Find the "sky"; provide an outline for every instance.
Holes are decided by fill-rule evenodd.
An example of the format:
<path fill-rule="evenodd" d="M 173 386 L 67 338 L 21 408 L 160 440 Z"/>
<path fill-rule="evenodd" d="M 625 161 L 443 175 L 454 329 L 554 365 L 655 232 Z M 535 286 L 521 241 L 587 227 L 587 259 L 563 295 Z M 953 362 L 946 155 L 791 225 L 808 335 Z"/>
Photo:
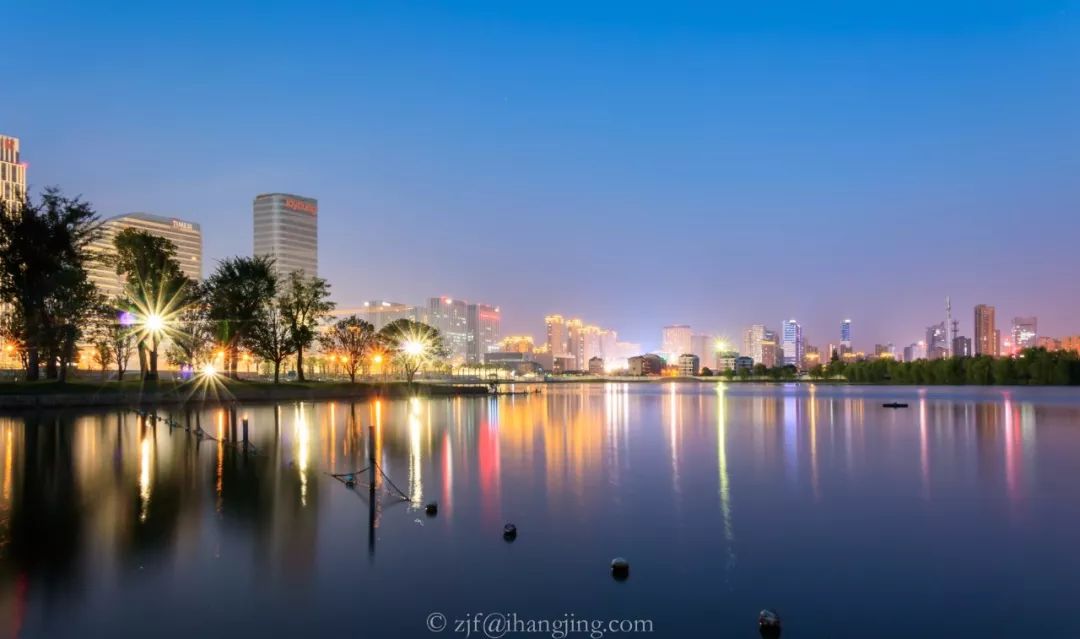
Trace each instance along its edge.
<path fill-rule="evenodd" d="M 1004 333 L 1014 315 L 1038 315 L 1042 335 L 1080 334 L 1077 245 L 1080 228 L 1080 1 L 882 2 L 535 2 L 414 0 L 409 2 L 0 2 L 5 20 L 0 133 L 20 137 L 32 192 L 50 184 L 89 200 L 104 217 L 142 210 L 201 223 L 207 273 L 221 257 L 252 253 L 252 199 L 258 193 L 283 191 L 319 198 L 320 269 L 342 307 L 375 298 L 414 303 L 439 294 L 500 305 L 504 332 L 543 335 L 543 315 L 556 312 L 619 330 L 620 338 L 658 348 L 661 326 L 680 323 L 737 340 L 747 325 L 798 318 L 813 345 L 839 340 L 840 320 L 851 317 L 856 348 L 912 343 L 944 316 L 944 298 L 950 294 L 962 334 L 971 335 L 974 304 L 994 304 Z"/>

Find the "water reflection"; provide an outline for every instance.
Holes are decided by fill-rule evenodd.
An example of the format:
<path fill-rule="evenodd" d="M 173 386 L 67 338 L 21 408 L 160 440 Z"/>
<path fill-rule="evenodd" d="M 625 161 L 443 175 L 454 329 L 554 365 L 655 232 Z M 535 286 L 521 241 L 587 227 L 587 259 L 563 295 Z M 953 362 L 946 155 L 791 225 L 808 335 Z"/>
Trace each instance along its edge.
<path fill-rule="evenodd" d="M 606 557 L 612 545 L 634 549 L 652 581 L 636 586 L 641 606 L 678 606 L 657 592 L 682 591 L 699 575 L 721 575 L 726 590 L 756 588 L 763 570 L 787 571 L 768 556 L 778 553 L 804 571 L 845 564 L 853 556 L 871 566 L 878 556 L 860 553 L 851 517 L 883 513 L 933 527 L 925 515 L 949 507 L 971 520 L 950 520 L 950 526 L 986 535 L 1035 535 L 1044 531 L 1036 469 L 1068 451 L 1080 451 L 1078 436 L 1061 428 L 1080 417 L 1080 408 L 1070 402 L 1046 401 L 1037 393 L 988 391 L 949 399 L 920 392 L 909 410 L 882 410 L 880 398 L 827 387 L 692 386 L 673 384 L 552 386 L 539 396 L 245 406 L 194 411 L 162 407 L 159 420 L 129 412 L 45 413 L 0 417 L 0 623 L 15 634 L 59 629 L 50 619 L 84 620 L 112 630 L 124 629 L 101 613 L 149 585 L 176 584 L 212 591 L 228 609 L 244 590 L 217 590 L 217 581 L 270 592 L 319 591 L 323 598 L 304 609 L 309 630 L 329 629 L 319 612 L 358 588 L 377 602 L 386 596 L 367 586 L 349 585 L 333 566 L 343 562 L 360 581 L 379 564 L 353 564 L 353 545 L 367 527 L 368 558 L 385 552 L 408 571 L 421 543 L 453 550 L 435 589 L 453 600 L 470 570 L 497 570 L 490 549 L 473 540 L 511 520 L 527 522 L 521 541 L 566 572 L 586 550 Z M 373 459 L 387 475 L 372 471 L 352 491 L 330 475 L 369 468 Z M 476 588 L 477 606 L 499 598 L 497 585 Z M 432 499 L 441 502 L 438 519 L 424 519 L 421 506 Z M 1014 527 L 995 519 L 997 503 L 1006 504 Z M 240 413 L 250 419 L 249 447 L 238 429 Z M 568 578 L 540 567 L 539 584 Z M 165 603 L 142 600 L 152 610 L 171 615 Z M 408 503 L 392 500 L 395 485 L 403 487 Z M 213 426 L 205 439 L 194 434 L 204 422 Z M 804 549 L 797 558 L 783 554 L 789 546 Z M 264 623 L 282 622 L 272 610 Z"/>

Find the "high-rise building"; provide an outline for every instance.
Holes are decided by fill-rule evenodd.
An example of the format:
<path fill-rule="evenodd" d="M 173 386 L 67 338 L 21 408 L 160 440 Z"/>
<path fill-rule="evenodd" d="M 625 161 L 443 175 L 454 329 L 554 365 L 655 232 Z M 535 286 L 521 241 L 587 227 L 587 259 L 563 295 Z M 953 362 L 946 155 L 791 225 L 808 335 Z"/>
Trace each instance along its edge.
<path fill-rule="evenodd" d="M 546 346 L 548 351 L 552 357 L 563 357 L 568 356 L 566 323 L 562 315 L 550 315 L 545 317 L 546 335 Z"/>
<path fill-rule="evenodd" d="M 26 195 L 26 165 L 21 161 L 20 152 L 20 142 L 18 138 L 0 135 L 0 202 L 11 208 L 20 204 Z"/>
<path fill-rule="evenodd" d="M 769 368 L 773 368 L 779 365 L 782 361 L 783 355 L 780 346 L 777 342 L 775 333 L 767 330 L 765 338 L 761 340 L 760 344 L 761 352 L 761 361 L 755 361 L 755 364 L 759 363 L 764 365 Z"/>
<path fill-rule="evenodd" d="M 359 307 L 349 307 L 337 308 L 330 314 L 334 321 L 354 315 L 372 325 L 376 331 L 380 330 L 388 324 L 398 320 L 405 319 L 412 321 L 419 321 L 420 314 L 416 306 L 381 300 L 366 301 Z"/>
<path fill-rule="evenodd" d="M 922 359 L 926 359 L 927 355 L 927 349 L 925 340 L 920 342 L 914 343 L 904 348 L 904 352 L 903 353 L 905 362 L 911 362 Z"/>
<path fill-rule="evenodd" d="M 702 366 L 713 367 L 715 363 L 716 344 L 716 340 L 713 335 L 699 334 L 693 334 L 691 337 L 691 348 L 690 353 L 697 355 Z"/>
<path fill-rule="evenodd" d="M 961 336 L 953 337 L 952 344 L 952 355 L 955 357 L 972 357 L 972 338 Z"/>
<path fill-rule="evenodd" d="M 447 297 L 433 297 L 428 300 L 427 311 L 423 321 L 439 330 L 450 353 L 450 359 L 452 363 L 459 364 L 467 362 L 469 338 L 467 304 L 462 300 L 457 300 Z"/>
<path fill-rule="evenodd" d="M 756 324 L 748 328 L 744 335 L 743 349 L 742 354 L 752 358 L 755 364 L 763 362 L 762 343 L 766 338 L 767 329 L 764 325 Z"/>
<path fill-rule="evenodd" d="M 467 362 L 473 364 L 480 364 L 484 362 L 484 355 L 498 350 L 501 327 L 501 312 L 499 307 L 492 306 L 485 304 L 468 304 L 467 309 L 467 325 L 468 333 Z"/>
<path fill-rule="evenodd" d="M 1036 347 L 1038 335 L 1037 326 L 1037 318 L 1033 316 L 1027 317 L 1014 317 L 1012 325 L 1012 347 L 1014 353 L 1019 353 L 1025 349 Z"/>
<path fill-rule="evenodd" d="M 668 361 L 677 361 L 678 356 L 692 352 L 691 340 L 692 334 L 691 326 L 686 325 L 670 325 L 664 327 L 662 331 L 662 345 L 661 349 L 662 353 L 668 357 Z"/>
<path fill-rule="evenodd" d="M 841 325 L 840 348 L 841 354 L 851 352 L 852 350 L 851 327 L 852 320 L 846 318 Z"/>
<path fill-rule="evenodd" d="M 1060 344 L 1061 350 L 1074 352 L 1080 355 L 1080 335 L 1074 335 L 1070 336 L 1061 337 Z"/>
<path fill-rule="evenodd" d="M 974 341 L 975 355 L 998 356 L 998 338 L 996 333 L 995 314 L 995 307 L 983 304 L 975 306 L 974 318 L 975 330 Z"/>
<path fill-rule="evenodd" d="M 318 261 L 317 224 L 318 204 L 316 199 L 284 193 L 271 193 L 257 195 L 253 203 L 254 237 L 254 255 L 259 256 L 268 256 L 274 259 L 275 272 L 281 281 L 294 271 L 303 271 L 307 277 L 316 277 Z"/>
<path fill-rule="evenodd" d="M 587 364 L 585 357 L 585 326 L 581 319 L 571 319 L 566 323 L 567 331 L 567 346 L 568 356 L 573 358 L 572 366 L 572 370 L 583 370 Z"/>
<path fill-rule="evenodd" d="M 802 329 L 801 325 L 794 319 L 783 321 L 782 332 L 782 340 L 783 362 L 784 366 L 793 365 L 801 368 L 804 354 L 804 343 Z"/>
<path fill-rule="evenodd" d="M 130 228 L 170 240 L 176 249 L 176 259 L 183 273 L 189 278 L 197 282 L 202 280 L 202 236 L 199 224 L 171 217 L 165 217 L 144 213 L 132 213 L 108 218 L 102 222 L 100 236 L 88 247 L 91 252 L 99 256 L 115 254 L 115 238 L 122 231 Z M 114 267 L 94 259 L 87 266 L 89 278 L 108 299 L 121 294 L 124 284 Z"/>
<path fill-rule="evenodd" d="M 927 327 L 926 332 L 927 359 L 938 359 L 948 357 L 950 350 L 948 340 L 946 323 L 944 321 Z"/>

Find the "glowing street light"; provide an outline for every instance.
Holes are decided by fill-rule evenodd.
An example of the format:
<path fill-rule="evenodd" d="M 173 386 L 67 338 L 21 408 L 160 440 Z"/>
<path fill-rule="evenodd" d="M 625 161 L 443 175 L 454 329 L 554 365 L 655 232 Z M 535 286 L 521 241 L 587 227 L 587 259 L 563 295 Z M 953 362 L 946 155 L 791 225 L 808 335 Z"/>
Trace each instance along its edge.
<path fill-rule="evenodd" d="M 210 363 L 206 363 L 202 368 L 200 372 L 203 377 L 212 378 L 216 376 L 217 374 L 216 368 Z"/>
<path fill-rule="evenodd" d="M 407 340 L 402 345 L 402 349 L 405 354 L 412 357 L 416 357 L 421 356 L 424 352 L 426 347 L 423 343 L 417 340 Z"/>

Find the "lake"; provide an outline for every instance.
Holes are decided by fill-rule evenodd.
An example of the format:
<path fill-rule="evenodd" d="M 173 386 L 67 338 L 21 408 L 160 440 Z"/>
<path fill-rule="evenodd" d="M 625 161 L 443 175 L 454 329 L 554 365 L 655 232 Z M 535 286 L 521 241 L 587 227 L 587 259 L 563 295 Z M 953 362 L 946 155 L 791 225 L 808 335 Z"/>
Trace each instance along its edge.
<path fill-rule="evenodd" d="M 1080 392 L 1068 389 L 984 388 L 907 388 L 792 385 L 644 383 L 548 385 L 537 395 L 255 405 L 191 412 L 162 407 L 156 421 L 127 410 L 0 415 L 0 636 L 332 637 L 480 636 L 495 612 L 518 624 L 503 636 L 560 636 L 556 629 L 648 621 L 653 632 L 594 632 L 590 636 L 757 637 L 756 614 L 768 606 L 784 617 L 784 637 L 983 637 L 1080 636 L 1075 600 L 1080 584 L 1080 554 L 1074 552 L 1080 521 Z M 367 471 L 356 475 L 354 487 L 331 475 L 364 469 L 373 455 L 378 464 L 373 503 Z M 613 580 L 609 563 L 617 556 L 630 561 L 629 579 Z M 435 634 L 427 628 L 438 612 L 449 626 Z M 508 521 L 519 529 L 513 542 L 502 537 Z M 546 620 L 554 631 L 520 632 Z M 243 445 L 243 416 L 249 420 L 249 445 Z M 889 401 L 909 402 L 909 408 L 882 408 Z M 423 512 L 431 501 L 439 504 L 436 517 Z"/>

